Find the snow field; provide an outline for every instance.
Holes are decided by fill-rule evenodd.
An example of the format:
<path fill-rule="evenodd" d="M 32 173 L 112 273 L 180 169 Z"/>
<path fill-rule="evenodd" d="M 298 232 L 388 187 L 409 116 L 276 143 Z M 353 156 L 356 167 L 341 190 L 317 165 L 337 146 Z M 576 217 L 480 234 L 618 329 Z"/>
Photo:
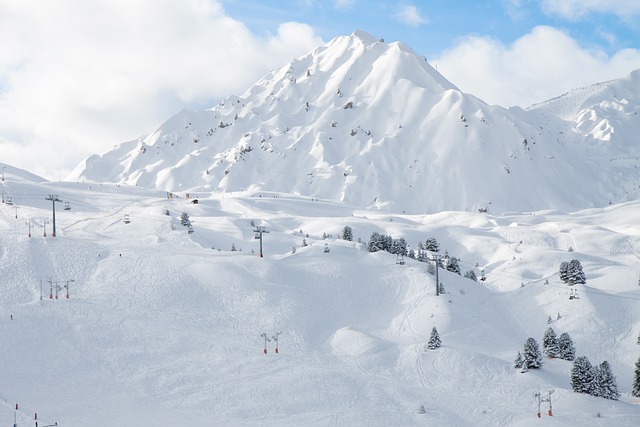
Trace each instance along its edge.
<path fill-rule="evenodd" d="M 2 268 L 0 299 L 0 362 L 5 367 L 0 390 L 0 419 L 7 423 L 13 418 L 12 401 L 21 403 L 20 424 L 28 425 L 32 413 L 65 426 L 106 425 L 393 425 L 520 426 L 539 425 L 532 393 L 554 388 L 554 417 L 541 420 L 550 425 L 638 425 L 640 408 L 629 395 L 634 364 L 640 351 L 635 343 L 639 330 L 636 233 L 632 226 L 636 204 L 574 213 L 542 212 L 499 216 L 448 211 L 433 215 L 396 215 L 364 210 L 344 204 L 278 193 L 200 194 L 198 206 L 183 198 L 169 200 L 164 193 L 126 186 L 68 183 L 36 183 L 14 175 L 7 184 L 20 206 L 17 221 L 8 205 L 0 205 L 0 261 Z M 570 362 L 545 359 L 543 369 L 522 374 L 513 368 L 513 360 L 529 335 L 540 343 L 548 326 L 572 336 L 579 355 L 587 355 L 594 364 L 609 360 L 623 395 L 618 403 L 571 392 L 569 383 Z M 462 271 L 485 268 L 487 282 L 480 284 L 440 269 L 446 294 L 435 297 L 435 280 L 424 264 L 405 258 L 406 265 L 397 265 L 395 255 L 366 252 L 365 245 L 373 230 L 405 238 L 412 247 L 432 235 L 453 256 L 460 257 Z M 71 211 L 57 211 L 58 237 L 27 236 L 26 218 L 50 219 L 49 193 L 71 202 Z M 585 267 L 588 285 L 578 285 L 581 300 L 568 300 L 569 289 L 557 279 L 559 262 L 578 257 Z M 49 276 L 55 281 L 72 280 L 69 298 L 49 299 Z M 251 221 L 270 230 L 264 237 L 264 258 L 259 257 Z M 432 326 L 437 326 L 444 345 L 436 351 L 424 351 Z M 336 239 L 347 224 L 365 244 Z M 189 235 L 177 218 L 188 211 L 196 233 Z M 264 355 L 262 333 L 270 337 L 280 331 L 278 355 L 271 340 Z M 131 224 L 121 221 L 125 213 L 130 214 Z M 42 279 L 44 298 L 39 300 Z"/>

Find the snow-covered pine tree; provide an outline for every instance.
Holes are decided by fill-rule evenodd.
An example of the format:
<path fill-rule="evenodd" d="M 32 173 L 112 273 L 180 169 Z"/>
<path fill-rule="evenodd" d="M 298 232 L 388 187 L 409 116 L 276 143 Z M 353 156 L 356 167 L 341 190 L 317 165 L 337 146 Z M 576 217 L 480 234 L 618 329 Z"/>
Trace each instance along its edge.
<path fill-rule="evenodd" d="M 542 365 L 542 356 L 537 342 L 533 337 L 529 337 L 525 343 L 524 348 L 524 366 L 528 369 L 539 369 Z"/>
<path fill-rule="evenodd" d="M 393 244 L 393 240 L 392 236 L 388 235 L 383 235 L 382 238 L 383 246 L 383 250 L 390 252 L 391 248 Z"/>
<path fill-rule="evenodd" d="M 475 282 L 477 282 L 477 277 L 474 271 L 472 270 L 468 270 L 464 275 L 464 277 L 474 281 Z"/>
<path fill-rule="evenodd" d="M 563 332 L 558 339 L 558 343 L 559 351 L 558 357 L 565 360 L 573 361 L 575 358 L 575 348 L 572 340 L 568 333 Z"/>
<path fill-rule="evenodd" d="M 550 326 L 545 332 L 543 338 L 543 353 L 552 358 L 558 357 L 560 353 L 560 349 L 558 340 L 555 331 Z"/>
<path fill-rule="evenodd" d="M 189 215 L 185 212 L 184 212 L 180 215 L 180 219 L 181 225 L 186 226 L 190 225 L 190 220 Z"/>
<path fill-rule="evenodd" d="M 393 239 L 390 247 L 389 250 L 390 253 L 399 255 L 404 256 L 407 254 L 407 244 L 405 239 L 404 238 L 400 238 L 398 239 Z"/>
<path fill-rule="evenodd" d="M 460 271 L 459 260 L 457 257 L 452 256 L 447 259 L 445 267 L 448 271 L 456 273 L 460 275 Z"/>
<path fill-rule="evenodd" d="M 353 232 L 351 227 L 349 226 L 345 226 L 343 229 L 342 234 L 342 238 L 347 241 L 352 241 L 353 239 Z"/>
<path fill-rule="evenodd" d="M 633 381 L 631 395 L 635 397 L 640 397 L 640 357 L 639 357 L 635 364 L 634 379 Z"/>
<path fill-rule="evenodd" d="M 571 372 L 571 385 L 574 392 L 591 394 L 593 389 L 594 375 L 594 370 L 589 360 L 586 356 L 580 356 L 575 359 Z"/>
<path fill-rule="evenodd" d="M 304 247 L 308 246 L 308 245 L 305 238 L 303 238 L 302 245 L 300 246 Z"/>
<path fill-rule="evenodd" d="M 640 344 L 640 333 L 637 339 L 637 344 Z"/>
<path fill-rule="evenodd" d="M 439 252 L 439 244 L 436 239 L 435 237 L 430 237 L 426 239 L 424 249 L 431 252 Z"/>
<path fill-rule="evenodd" d="M 514 368 L 519 369 L 520 369 L 523 367 L 524 363 L 524 359 L 520 351 L 518 351 L 516 358 L 514 361 Z"/>
<path fill-rule="evenodd" d="M 380 251 L 384 249 L 383 236 L 381 235 L 377 232 L 373 232 L 370 237 L 367 249 L 368 249 L 369 252 L 376 252 Z"/>
<path fill-rule="evenodd" d="M 560 280 L 564 283 L 568 283 L 568 262 L 562 262 L 559 267 L 559 276 Z"/>
<path fill-rule="evenodd" d="M 567 276 L 568 275 L 567 281 L 569 285 L 582 284 L 586 284 L 586 277 L 583 270 L 582 266 L 579 260 L 573 259 L 568 264 Z"/>
<path fill-rule="evenodd" d="M 427 344 L 427 348 L 430 350 L 434 350 L 440 347 L 441 345 L 441 341 L 436 327 L 434 326 L 432 329 L 431 333 L 430 338 Z"/>
<path fill-rule="evenodd" d="M 594 395 L 612 400 L 618 400 L 619 395 L 616 378 L 613 374 L 610 366 L 607 361 L 603 361 L 599 366 L 596 376 L 596 380 L 594 386 Z"/>

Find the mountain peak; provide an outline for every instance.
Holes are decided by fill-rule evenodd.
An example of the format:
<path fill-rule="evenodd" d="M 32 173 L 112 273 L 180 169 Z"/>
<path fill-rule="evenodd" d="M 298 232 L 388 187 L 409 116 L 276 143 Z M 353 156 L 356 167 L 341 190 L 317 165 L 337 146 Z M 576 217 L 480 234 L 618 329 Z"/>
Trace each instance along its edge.
<path fill-rule="evenodd" d="M 377 38 L 370 34 L 364 31 L 360 30 L 356 30 L 352 33 L 351 37 L 357 38 L 366 43 L 370 44 L 383 41 L 382 39 Z"/>
<path fill-rule="evenodd" d="M 181 111 L 145 138 L 125 144 L 101 156 L 93 156 L 76 169 L 70 178 L 117 182 L 170 191 L 201 192 L 272 191 L 340 201 L 361 207 L 416 213 L 450 210 L 491 210 L 495 212 L 587 208 L 607 205 L 611 201 L 627 200 L 640 192 L 640 184 L 624 183 L 624 173 L 611 188 L 596 184 L 613 180 L 605 165 L 594 166 L 611 157 L 601 150 L 589 160 L 577 142 L 611 138 L 613 125 L 620 137 L 635 135 L 622 129 L 632 122 L 638 98 L 627 84 L 606 84 L 616 91 L 590 90 L 580 97 L 595 101 L 591 111 L 581 107 L 566 118 L 567 108 L 556 108 L 551 104 L 525 111 L 492 106 L 458 89 L 414 51 L 399 42 L 386 44 L 366 32 L 356 31 L 349 37 L 339 37 L 261 78 L 241 96 L 230 96 L 214 108 L 203 111 Z M 591 120 L 615 111 L 622 117 L 615 124 Z M 567 106 L 581 106 L 576 92 L 565 96 Z M 638 158 L 629 143 L 624 158 Z M 586 162 L 605 175 L 598 175 L 582 165 Z M 557 186 L 558 176 L 564 176 L 566 190 Z"/>

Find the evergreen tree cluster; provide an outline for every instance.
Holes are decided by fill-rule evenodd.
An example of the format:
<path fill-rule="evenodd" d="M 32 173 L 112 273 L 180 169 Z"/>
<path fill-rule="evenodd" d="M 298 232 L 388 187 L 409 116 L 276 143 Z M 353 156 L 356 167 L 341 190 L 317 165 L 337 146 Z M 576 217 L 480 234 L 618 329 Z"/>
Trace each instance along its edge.
<path fill-rule="evenodd" d="M 377 232 L 373 232 L 371 236 L 367 247 L 369 252 L 373 252 L 384 251 L 403 256 L 407 255 L 407 244 L 404 238 L 394 239 L 393 236 L 381 234 Z"/>
<path fill-rule="evenodd" d="M 543 338 L 543 353 L 552 358 L 558 358 L 566 360 L 573 361 L 575 357 L 575 348 L 572 340 L 568 333 L 563 332 L 558 339 L 553 328 L 549 327 L 545 332 Z"/>
<path fill-rule="evenodd" d="M 571 383 L 573 391 L 607 399 L 617 400 L 620 395 L 617 387 L 616 378 L 613 374 L 610 365 L 606 360 L 599 365 L 592 366 L 589 360 L 586 356 L 580 356 L 575 359 L 571 372 Z"/>
<path fill-rule="evenodd" d="M 455 273 L 459 275 L 461 274 L 461 272 L 459 264 L 460 259 L 454 256 L 450 256 L 446 252 L 445 257 L 444 266 L 446 270 Z"/>
<path fill-rule="evenodd" d="M 578 260 L 574 259 L 569 262 L 561 262 L 559 269 L 559 276 L 561 281 L 570 285 L 581 284 L 586 284 L 586 278 L 581 264 Z"/>
<path fill-rule="evenodd" d="M 418 241 L 417 247 L 417 251 L 414 258 L 421 262 L 425 262 L 425 263 L 429 261 L 428 256 L 428 252 L 438 253 L 440 249 L 439 244 L 435 237 L 428 237 L 424 243 Z"/>

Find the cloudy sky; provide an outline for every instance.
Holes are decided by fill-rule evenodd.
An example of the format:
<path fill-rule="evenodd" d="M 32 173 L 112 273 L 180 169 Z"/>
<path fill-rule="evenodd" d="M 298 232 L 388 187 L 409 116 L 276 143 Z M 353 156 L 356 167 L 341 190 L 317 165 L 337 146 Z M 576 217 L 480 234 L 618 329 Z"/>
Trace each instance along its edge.
<path fill-rule="evenodd" d="M 341 0 L 0 0 L 0 161 L 36 173 L 50 180 L 63 179 L 78 163 L 91 154 L 105 152 L 118 143 L 146 135 L 182 108 L 197 109 L 212 107 L 229 94 L 240 95 L 261 76 L 339 35 L 348 35 L 358 28 L 388 42 L 402 41 L 422 55 L 447 78 L 463 90 L 492 104 L 525 106 L 559 95 L 569 89 L 624 76 L 640 66 L 640 0 L 415 0 L 411 1 Z"/>

